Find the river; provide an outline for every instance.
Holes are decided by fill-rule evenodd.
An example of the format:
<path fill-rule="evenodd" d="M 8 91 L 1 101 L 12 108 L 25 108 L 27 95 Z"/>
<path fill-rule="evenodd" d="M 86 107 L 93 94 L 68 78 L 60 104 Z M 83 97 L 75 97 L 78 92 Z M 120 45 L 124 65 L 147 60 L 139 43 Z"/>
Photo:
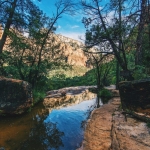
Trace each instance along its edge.
<path fill-rule="evenodd" d="M 84 130 L 86 121 L 89 117 L 90 113 L 96 106 L 96 98 L 92 98 L 94 99 L 82 101 L 78 104 L 68 104 L 64 106 L 56 108 L 46 109 L 41 102 L 35 106 L 31 111 L 25 114 L 20 116 L 2 117 L 0 119 L 0 150 L 75 150 L 80 146 L 83 139 Z"/>

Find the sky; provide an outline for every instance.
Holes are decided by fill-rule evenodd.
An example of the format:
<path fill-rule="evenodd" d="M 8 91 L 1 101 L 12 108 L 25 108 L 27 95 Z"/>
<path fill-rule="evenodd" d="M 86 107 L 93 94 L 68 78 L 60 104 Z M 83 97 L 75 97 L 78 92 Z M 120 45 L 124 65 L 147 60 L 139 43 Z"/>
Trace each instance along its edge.
<path fill-rule="evenodd" d="M 72 15 L 63 14 L 62 17 L 63 18 L 58 19 L 56 26 L 57 27 L 56 34 L 60 34 L 64 36 L 69 37 L 73 39 L 81 41 L 79 37 L 82 37 L 80 38 L 84 39 L 85 32 L 86 30 L 83 23 L 82 22 L 83 15 L 80 13 L 79 13 L 75 15 L 70 16 Z M 54 5 L 56 1 L 57 0 L 41 0 L 41 2 L 36 1 L 38 0 L 33 0 L 36 4 L 37 5 L 38 5 L 41 10 L 44 10 L 42 11 L 48 15 L 46 16 L 50 16 L 51 17 L 54 12 L 55 14 L 55 5 Z"/>

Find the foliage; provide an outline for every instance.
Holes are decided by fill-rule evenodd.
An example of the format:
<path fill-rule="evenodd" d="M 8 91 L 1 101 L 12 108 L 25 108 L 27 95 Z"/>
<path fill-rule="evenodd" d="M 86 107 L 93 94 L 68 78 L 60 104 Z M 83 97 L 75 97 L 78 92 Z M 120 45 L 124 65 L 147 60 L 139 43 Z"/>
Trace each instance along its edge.
<path fill-rule="evenodd" d="M 41 91 L 34 89 L 33 92 L 33 101 L 34 99 L 33 103 L 35 104 L 39 102 L 40 101 L 42 101 L 45 97 L 45 91 Z"/>
<path fill-rule="evenodd" d="M 138 65 L 137 64 L 133 73 L 134 79 L 137 80 L 146 78 L 150 77 L 150 75 L 148 75 L 146 68 L 146 67 Z"/>
<path fill-rule="evenodd" d="M 56 3 L 56 11 L 52 17 L 48 17 L 35 5 L 29 0 L 26 1 L 30 2 L 21 6 L 23 11 L 27 6 L 30 8 L 25 10 L 25 22 L 22 24 L 25 24 L 25 27 L 23 26 L 20 31 L 16 26 L 11 28 L 10 30 L 10 26 L 5 33 L 5 29 L 3 33 L 7 37 L 9 37 L 9 43 L 5 47 L 5 51 L 3 52 L 1 57 L 3 61 L 1 64 L 2 75 L 9 76 L 20 79 L 25 80 L 32 84 L 32 87 L 35 88 L 39 84 L 38 82 L 47 76 L 47 72 L 54 66 L 58 66 L 62 65 L 62 61 L 64 58 L 61 52 L 59 47 L 61 43 L 54 44 L 55 40 L 53 32 L 56 30 L 55 25 L 60 17 L 65 13 L 73 13 L 73 2 L 68 0 L 62 1 L 61 0 Z M 14 7 L 9 13 L 5 12 L 8 16 L 10 12 L 15 14 L 17 7 L 17 2 L 24 2 L 21 0 L 14 0 L 12 4 Z M 2 39 L 3 43 L 4 44 L 6 39 Z M 12 13 L 11 19 L 14 17 Z M 7 18 L 6 21 L 7 22 L 10 18 Z M 6 22 L 5 27 L 8 26 Z M 7 55 L 3 55 L 4 52 Z M 0 46 L 2 45 L 0 42 Z"/>
<path fill-rule="evenodd" d="M 102 7 L 99 0 L 90 1 L 82 1 L 83 10 L 86 16 L 82 20 L 86 28 L 86 37 L 84 50 L 88 53 L 89 59 L 94 68 L 90 70 L 84 67 L 79 67 L 69 66 L 64 63 L 65 58 L 60 50 L 60 43 L 56 44 L 55 43 L 54 33 L 56 29 L 55 25 L 62 14 L 66 13 L 73 14 L 74 2 L 67 0 L 63 1 L 61 0 L 56 3 L 56 12 L 50 17 L 46 16 L 31 0 L 21 0 L 5 1 L 0 2 L 0 22 L 4 30 L 3 37 L 0 41 L 0 74 L 7 77 L 25 80 L 32 84 L 35 102 L 43 99 L 45 91 L 71 86 L 96 85 L 101 88 L 108 85 L 116 83 L 116 69 L 117 71 L 116 62 L 118 61 L 122 70 L 131 70 L 134 79 L 148 78 L 150 75 L 149 54 L 150 56 L 149 46 L 150 48 L 149 24 L 145 25 L 140 34 L 142 38 L 140 42 L 142 49 L 142 65 L 135 65 L 136 51 L 135 41 L 139 35 L 139 30 L 137 26 L 139 22 L 138 18 L 135 14 L 140 12 L 136 6 L 137 2 L 133 5 L 133 9 L 129 11 L 126 4 L 129 1 L 112 0 L 104 7 Z M 105 54 L 112 54 L 116 56 L 111 62 L 101 61 Z M 99 95 L 109 97 L 110 95 L 108 91 L 103 88 L 99 93 Z M 5 42 L 8 36 L 10 41 L 9 41 L 8 45 L 5 45 L 5 50 L 3 50 L 3 45 Z M 70 43 L 75 49 L 80 48 L 74 43 Z M 95 53 L 91 53 L 90 49 L 92 46 Z M 133 1 L 131 1 L 130 6 L 132 6 Z M 122 77 L 120 80 L 124 80 Z M 111 19 L 110 15 L 111 12 Z"/>
<path fill-rule="evenodd" d="M 58 68 L 54 69 L 51 69 L 48 73 L 48 77 L 51 78 L 55 76 L 55 77 L 58 76 L 64 75 L 66 79 L 68 76 L 70 78 L 76 76 L 81 76 L 85 74 L 86 72 L 90 70 L 89 68 L 82 66 L 83 67 L 79 66 L 67 66 L 67 63 L 65 68 L 62 67 L 62 63 Z"/>
<path fill-rule="evenodd" d="M 76 76 L 76 74 L 78 74 L 77 70 L 80 72 L 82 70 L 78 69 L 77 68 L 74 73 L 73 71 L 71 74 L 66 71 L 66 74 L 63 74 L 63 70 L 60 75 L 58 74 L 53 74 L 53 76 L 50 76 L 48 80 L 49 84 L 48 86 L 48 90 L 58 89 L 60 88 L 74 86 L 93 86 L 97 85 L 97 82 L 95 74 L 96 69 L 94 68 L 85 73 L 81 76 Z M 105 81 L 105 84 L 103 83 L 105 86 L 116 83 L 115 82 L 115 61 L 112 61 L 107 64 L 103 64 L 103 69 L 109 67 L 107 66 L 111 65 L 111 69 L 109 71 L 106 79 L 104 80 L 104 75 L 105 71 L 102 71 L 101 73 L 102 75 L 101 82 L 103 82 Z M 72 76 L 73 75 L 75 76 Z"/>
<path fill-rule="evenodd" d="M 112 94 L 110 90 L 104 88 L 100 90 L 98 94 L 101 98 L 102 97 L 111 98 L 112 96 Z"/>
<path fill-rule="evenodd" d="M 126 52 L 128 49 L 128 40 L 130 35 L 132 35 L 133 30 L 135 26 L 136 25 L 137 25 L 134 14 L 136 10 L 136 8 L 129 11 L 127 11 L 129 7 L 125 4 L 128 2 L 119 0 L 117 1 L 111 0 L 110 3 L 103 6 L 102 2 L 98 0 L 94 0 L 96 1 L 82 1 L 82 6 L 83 6 L 86 17 L 83 18 L 83 22 L 86 28 L 87 28 L 86 33 L 86 38 L 85 45 L 86 43 L 86 48 L 94 47 L 98 48 L 96 52 L 109 54 L 112 53 L 114 54 L 122 70 L 128 70 L 128 63 L 126 57 Z M 130 73 L 129 76 L 125 79 L 131 80 L 132 77 Z M 134 2 L 129 3 L 131 6 L 135 7 Z M 130 49 L 134 44 L 133 42 L 131 46 L 130 44 Z M 111 17 L 110 16 L 111 13 Z"/>

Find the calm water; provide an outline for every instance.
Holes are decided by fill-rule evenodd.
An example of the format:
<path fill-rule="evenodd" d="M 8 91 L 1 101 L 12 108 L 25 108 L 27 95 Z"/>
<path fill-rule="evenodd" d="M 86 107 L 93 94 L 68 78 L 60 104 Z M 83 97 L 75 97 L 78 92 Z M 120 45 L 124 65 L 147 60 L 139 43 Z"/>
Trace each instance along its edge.
<path fill-rule="evenodd" d="M 85 122 L 89 116 L 91 111 L 96 107 L 96 99 L 91 99 L 93 100 L 82 101 L 81 103 L 73 105 L 74 106 L 66 106 L 59 109 L 50 109 L 52 110 L 45 109 L 42 103 L 35 106 L 33 110 L 30 112 L 24 115 L 17 117 L 10 117 L 0 118 L 0 148 L 4 148 L 6 150 L 74 150 L 79 147 L 83 139 L 83 133 L 85 125 Z"/>

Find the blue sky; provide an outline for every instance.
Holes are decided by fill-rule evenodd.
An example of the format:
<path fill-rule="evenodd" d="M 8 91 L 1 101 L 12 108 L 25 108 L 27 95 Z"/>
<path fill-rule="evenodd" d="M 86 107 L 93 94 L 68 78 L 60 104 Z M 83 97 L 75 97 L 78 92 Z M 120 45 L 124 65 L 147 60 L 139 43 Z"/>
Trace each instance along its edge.
<path fill-rule="evenodd" d="M 82 22 L 82 17 L 84 16 L 80 13 L 81 14 L 77 14 L 73 16 L 65 14 L 62 15 L 62 18 L 59 19 L 56 25 L 57 27 L 56 33 L 59 34 L 61 34 L 67 37 L 74 38 L 72 39 L 80 40 L 79 37 L 81 36 L 83 39 L 84 37 L 85 32 L 86 28 L 85 30 L 84 26 Z M 37 0 L 33 0 L 40 8 L 44 12 L 49 16 L 51 17 L 53 12 L 55 15 L 55 8 L 54 3 L 55 5 L 56 0 L 41 0 L 41 2 L 37 2 Z"/>

